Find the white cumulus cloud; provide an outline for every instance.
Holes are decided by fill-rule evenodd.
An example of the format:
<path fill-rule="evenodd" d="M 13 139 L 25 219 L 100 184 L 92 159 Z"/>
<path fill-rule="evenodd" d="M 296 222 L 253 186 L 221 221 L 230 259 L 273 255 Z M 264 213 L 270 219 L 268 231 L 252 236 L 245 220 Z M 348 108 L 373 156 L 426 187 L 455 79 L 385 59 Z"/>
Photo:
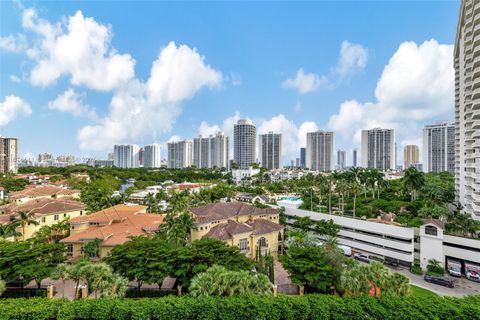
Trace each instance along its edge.
<path fill-rule="evenodd" d="M 77 117 L 83 117 L 87 118 L 91 120 L 98 120 L 98 117 L 94 109 L 87 105 L 83 103 L 82 99 L 82 95 L 77 93 L 71 88 L 60 94 L 53 100 L 48 103 L 48 107 L 54 110 L 58 110 L 62 112 L 69 113 Z"/>
<path fill-rule="evenodd" d="M 27 49 L 27 56 L 36 63 L 30 73 L 30 81 L 36 86 L 46 86 L 54 84 L 62 75 L 69 76 L 72 85 L 83 85 L 91 89 L 108 91 L 118 87 L 134 77 L 134 70 L 135 60 L 128 54 L 120 54 L 110 45 L 112 34 L 110 27 L 97 22 L 92 18 L 83 16 L 83 12 L 79 11 L 58 23 L 54 24 L 38 17 L 37 13 L 33 8 L 23 10 L 23 27 L 35 33 L 39 38 L 35 46 Z"/>
<path fill-rule="evenodd" d="M 19 34 L 15 35 L 11 34 L 7 36 L 0 37 L 0 49 L 7 52 L 21 52 L 27 49 L 26 37 L 22 34 Z"/>
<path fill-rule="evenodd" d="M 354 136 L 354 142 L 358 144 L 361 138 L 360 134 L 361 130 L 376 127 L 394 128 L 396 132 L 396 138 L 399 143 L 398 154 L 401 158 L 401 146 L 412 141 L 418 141 L 422 126 L 427 122 L 434 122 L 439 119 L 452 118 L 454 107 L 454 71 L 452 59 L 453 51 L 453 45 L 440 44 L 433 39 L 418 45 L 414 42 L 406 42 L 402 43 L 386 65 L 378 82 L 375 91 L 376 102 L 364 103 L 354 100 L 345 101 L 341 104 L 338 112 L 330 117 L 328 127 L 343 136 L 344 142 L 348 143 Z"/>
<path fill-rule="evenodd" d="M 305 73 L 301 67 L 297 72 L 295 77 L 286 79 L 281 85 L 285 88 L 295 89 L 303 94 L 311 92 L 317 90 L 319 87 L 328 83 L 328 81 L 325 76 L 320 76 L 314 73 Z"/>
<path fill-rule="evenodd" d="M 336 68 L 336 72 L 341 78 L 353 72 L 366 68 L 368 57 L 368 49 L 360 44 L 355 44 L 348 41 L 343 41 L 341 45 L 338 64 Z"/>
<path fill-rule="evenodd" d="M 184 45 L 176 46 L 175 42 L 170 42 L 167 47 L 162 49 L 157 59 L 153 62 L 149 79 L 145 82 L 135 79 L 116 91 L 110 103 L 110 113 L 104 118 L 100 119 L 98 124 L 85 126 L 79 130 L 77 137 L 80 143 L 80 148 L 87 150 L 106 150 L 116 143 L 134 141 L 146 136 L 154 136 L 169 132 L 176 119 L 181 114 L 181 102 L 192 98 L 197 91 L 204 87 L 218 87 L 222 81 L 222 74 L 205 63 L 204 58 L 196 50 Z"/>
<path fill-rule="evenodd" d="M 30 105 L 19 97 L 12 95 L 10 95 L 5 97 L 5 98 L 0 104 L 0 127 L 6 125 L 16 118 L 20 116 L 29 116 L 32 112 Z"/>

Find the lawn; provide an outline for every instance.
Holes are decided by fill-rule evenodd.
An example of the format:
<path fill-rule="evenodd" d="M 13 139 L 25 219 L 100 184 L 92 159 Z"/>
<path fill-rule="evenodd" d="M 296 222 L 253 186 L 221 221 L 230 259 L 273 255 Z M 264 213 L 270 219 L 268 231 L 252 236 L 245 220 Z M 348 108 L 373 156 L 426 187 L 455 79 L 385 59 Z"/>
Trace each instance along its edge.
<path fill-rule="evenodd" d="M 411 285 L 412 292 L 412 296 L 421 297 L 430 297 L 437 296 L 437 294 L 433 292 L 423 288 L 413 285 Z"/>

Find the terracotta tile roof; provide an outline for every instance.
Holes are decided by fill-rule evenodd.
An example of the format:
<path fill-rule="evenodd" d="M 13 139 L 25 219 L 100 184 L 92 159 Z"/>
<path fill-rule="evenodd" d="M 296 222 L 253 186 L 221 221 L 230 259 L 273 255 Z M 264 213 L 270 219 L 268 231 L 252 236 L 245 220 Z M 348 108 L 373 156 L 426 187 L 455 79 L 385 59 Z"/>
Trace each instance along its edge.
<path fill-rule="evenodd" d="M 277 223 L 275 223 L 269 220 L 263 219 L 253 219 L 255 220 L 250 220 L 246 222 L 253 230 L 252 235 L 259 235 L 266 234 L 283 230 L 284 228 L 283 226 Z"/>
<path fill-rule="evenodd" d="M 100 211 L 98 212 L 73 218 L 69 220 L 69 224 L 79 224 L 87 222 L 97 222 L 101 224 L 107 224 L 113 221 L 120 221 L 127 217 L 137 214 L 145 212 L 147 207 L 142 205 L 130 205 L 120 204 Z"/>
<path fill-rule="evenodd" d="M 42 198 L 40 199 L 35 199 L 22 204 L 11 203 L 0 207 L 0 211 L 4 211 L 6 215 L 7 214 L 17 213 L 21 211 L 34 212 L 36 217 L 39 217 L 52 214 L 80 210 L 84 210 L 85 206 L 82 202 L 64 198 L 53 199 L 51 198 Z"/>
<path fill-rule="evenodd" d="M 10 214 L 3 214 L 1 215 L 0 216 L 0 225 L 4 225 L 9 224 L 11 223 L 11 219 L 13 218 L 10 218 L 14 215 Z"/>
<path fill-rule="evenodd" d="M 272 208 L 268 208 L 262 209 L 246 203 L 238 202 L 228 202 L 226 203 L 217 203 L 209 204 L 197 207 L 191 209 L 196 223 L 206 223 L 219 220 L 224 220 L 238 216 L 249 216 L 247 215 L 256 216 L 265 215 L 278 214 L 278 210 Z"/>
<path fill-rule="evenodd" d="M 445 223 L 438 219 L 428 218 L 423 220 L 423 224 L 432 224 L 436 226 L 441 229 L 444 229 L 445 227 Z"/>
<path fill-rule="evenodd" d="M 163 216 L 158 214 L 134 213 L 130 213 L 130 216 L 126 215 L 121 221 L 113 222 L 111 224 L 100 226 L 90 226 L 87 230 L 75 233 L 59 241 L 62 243 L 79 243 L 97 238 L 102 240 L 100 246 L 113 246 L 122 244 L 128 240 L 131 236 L 145 236 L 151 234 L 156 231 L 163 222 Z"/>
<path fill-rule="evenodd" d="M 41 197 L 59 195 L 65 196 L 72 195 L 80 193 L 80 190 L 71 190 L 57 187 L 53 186 L 30 186 L 21 191 L 13 192 L 9 193 L 9 199 L 13 200 L 26 197 Z"/>
<path fill-rule="evenodd" d="M 209 231 L 204 237 L 210 238 L 214 238 L 220 240 L 227 240 L 232 239 L 234 235 L 244 233 L 250 233 L 255 230 L 246 223 L 237 222 L 233 220 L 228 220 L 227 223 L 222 223 L 213 227 Z"/>

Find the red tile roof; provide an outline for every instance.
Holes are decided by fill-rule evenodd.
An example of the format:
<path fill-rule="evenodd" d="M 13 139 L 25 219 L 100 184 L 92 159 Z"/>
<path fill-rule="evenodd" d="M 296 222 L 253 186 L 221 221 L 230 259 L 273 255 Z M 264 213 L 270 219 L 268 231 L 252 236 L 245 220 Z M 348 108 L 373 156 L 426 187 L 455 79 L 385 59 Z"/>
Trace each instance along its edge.
<path fill-rule="evenodd" d="M 81 192 L 78 190 L 72 190 L 51 186 L 28 186 L 23 190 L 15 192 L 11 192 L 8 198 L 13 200 L 26 197 L 42 197 L 59 195 L 66 196 L 73 195 Z"/>
<path fill-rule="evenodd" d="M 82 202 L 64 198 L 53 199 L 51 198 L 41 198 L 39 199 L 35 199 L 22 204 L 11 203 L 0 207 L 0 211 L 4 211 L 6 215 L 7 214 L 17 213 L 21 211 L 33 212 L 36 217 L 58 213 L 74 211 L 80 210 L 84 210 L 85 206 Z"/>
<path fill-rule="evenodd" d="M 121 204 L 93 213 L 89 215 L 85 215 L 73 218 L 69 220 L 69 224 L 79 224 L 89 222 L 96 222 L 101 224 L 105 224 L 109 223 L 113 221 L 120 221 L 127 217 L 137 214 L 145 212 L 146 206 L 140 205 L 129 205 Z"/>
<path fill-rule="evenodd" d="M 268 208 L 262 209 L 246 203 L 236 202 L 229 202 L 225 203 L 218 203 L 208 204 L 190 209 L 194 216 L 195 222 L 200 224 L 220 220 L 224 220 L 232 218 L 238 216 L 256 216 L 278 214 L 278 210 L 272 208 Z"/>

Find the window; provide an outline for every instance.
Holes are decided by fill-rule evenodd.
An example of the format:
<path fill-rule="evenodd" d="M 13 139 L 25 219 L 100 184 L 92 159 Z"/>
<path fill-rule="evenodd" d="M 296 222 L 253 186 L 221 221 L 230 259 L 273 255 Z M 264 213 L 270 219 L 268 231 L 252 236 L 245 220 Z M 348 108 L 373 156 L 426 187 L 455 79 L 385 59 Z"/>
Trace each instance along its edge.
<path fill-rule="evenodd" d="M 59 219 L 59 215 L 57 214 L 55 215 L 54 216 L 54 221 L 58 221 Z"/>
<path fill-rule="evenodd" d="M 73 256 L 73 244 L 68 244 L 67 246 L 67 250 L 66 255 L 69 256 Z"/>
<path fill-rule="evenodd" d="M 240 239 L 239 242 L 239 247 L 240 251 L 247 251 L 248 249 L 248 240 L 246 239 Z"/>
<path fill-rule="evenodd" d="M 42 220 L 41 218 L 42 223 L 45 223 L 46 221 L 46 217 L 42 217 Z"/>
<path fill-rule="evenodd" d="M 259 247 L 264 247 L 262 248 L 268 247 L 267 241 L 265 237 L 261 237 L 258 241 L 257 243 Z"/>
<path fill-rule="evenodd" d="M 65 212 L 63 215 L 64 218 L 68 216 L 67 215 Z"/>
<path fill-rule="evenodd" d="M 425 234 L 437 236 L 437 228 L 434 226 L 429 225 L 425 226 Z"/>

